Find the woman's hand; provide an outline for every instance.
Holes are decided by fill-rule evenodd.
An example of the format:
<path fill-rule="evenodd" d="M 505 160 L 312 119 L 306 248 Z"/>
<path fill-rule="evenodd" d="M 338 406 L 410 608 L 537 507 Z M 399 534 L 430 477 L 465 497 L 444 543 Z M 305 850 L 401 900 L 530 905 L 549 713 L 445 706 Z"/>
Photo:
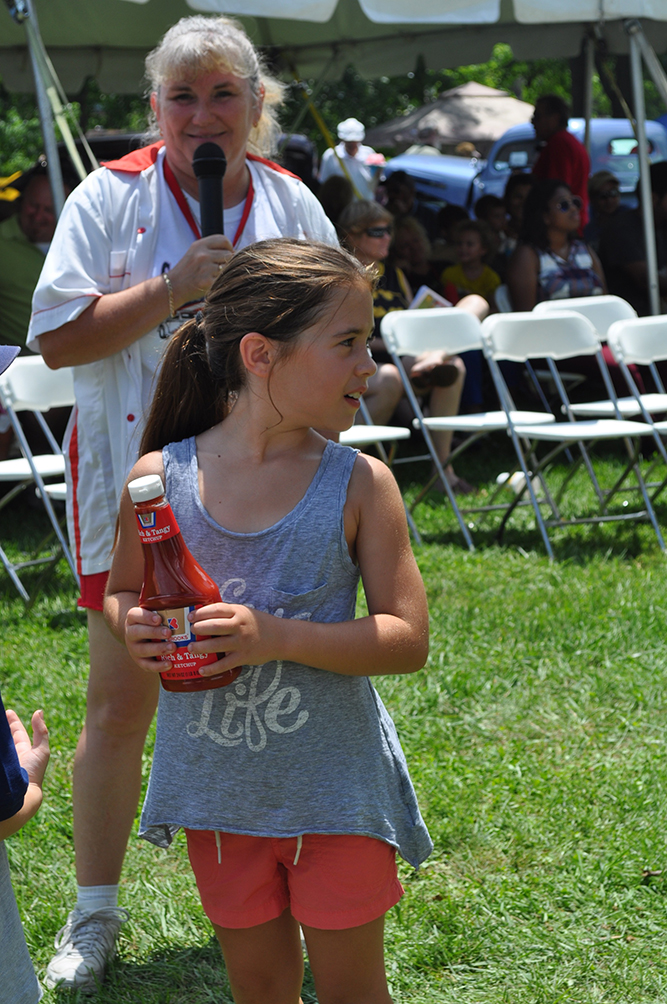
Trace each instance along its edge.
<path fill-rule="evenodd" d="M 128 610 L 125 620 L 124 640 L 131 656 L 140 668 L 153 673 L 166 671 L 171 667 L 160 658 L 176 651 L 176 645 L 171 641 L 172 631 L 162 620 L 158 613 L 139 607 L 132 607 Z"/>
<path fill-rule="evenodd" d="M 233 255 L 233 248 L 229 239 L 223 235 L 211 235 L 194 242 L 180 260 L 168 273 L 173 289 L 176 309 L 186 303 L 202 299 L 209 290 L 225 265 Z"/>
<path fill-rule="evenodd" d="M 194 654 L 224 653 L 218 661 L 201 668 L 203 676 L 213 676 L 242 665 L 260 665 L 280 657 L 279 653 L 282 619 L 246 606 L 221 602 L 204 606 L 189 615 L 193 631 L 203 639 L 189 644 L 187 649 Z"/>

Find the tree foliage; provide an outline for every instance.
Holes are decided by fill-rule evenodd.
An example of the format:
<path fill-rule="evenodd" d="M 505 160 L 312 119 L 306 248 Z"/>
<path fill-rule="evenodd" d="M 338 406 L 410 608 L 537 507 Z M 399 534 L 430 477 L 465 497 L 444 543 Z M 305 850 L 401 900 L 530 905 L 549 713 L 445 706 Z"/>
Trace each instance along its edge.
<path fill-rule="evenodd" d="M 285 131 L 294 131 L 295 124 L 315 142 L 321 153 L 326 143 L 309 111 L 304 106 L 304 93 L 311 95 L 333 137 L 338 122 L 350 115 L 350 109 L 369 128 L 408 113 L 423 104 L 434 100 L 446 90 L 469 81 L 509 91 L 532 104 L 541 93 L 554 92 L 570 100 L 572 85 L 569 62 L 565 59 L 516 60 L 508 44 L 496 44 L 489 62 L 442 70 L 428 69 L 421 57 L 417 58 L 414 71 L 402 76 L 365 79 L 350 65 L 338 80 L 319 83 L 313 79 L 290 84 L 281 118 Z M 34 95 L 11 94 L 0 83 L 0 176 L 27 168 L 37 158 L 43 147 Z M 95 80 L 89 78 L 79 94 L 73 97 L 69 109 L 72 118 L 78 118 L 84 130 L 99 128 L 141 133 L 145 129 L 147 105 L 144 96 L 103 94 Z M 594 78 L 594 115 L 610 115 L 611 104 L 597 73 Z M 651 80 L 645 86 L 648 116 L 654 117 L 666 111 Z M 607 62 L 613 74 L 615 61 L 612 56 Z"/>

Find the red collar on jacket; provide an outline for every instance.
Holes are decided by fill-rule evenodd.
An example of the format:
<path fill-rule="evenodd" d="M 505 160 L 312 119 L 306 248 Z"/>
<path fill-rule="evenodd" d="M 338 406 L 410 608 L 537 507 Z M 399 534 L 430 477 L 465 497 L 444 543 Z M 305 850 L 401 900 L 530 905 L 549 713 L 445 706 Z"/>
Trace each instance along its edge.
<path fill-rule="evenodd" d="M 141 173 L 156 162 L 159 150 L 164 146 L 164 142 L 161 140 L 148 146 L 133 151 L 119 159 L 103 162 L 102 166 L 115 171 L 134 174 Z M 248 153 L 247 159 L 261 163 L 280 173 L 293 177 L 298 177 L 279 165 L 267 159 Z"/>

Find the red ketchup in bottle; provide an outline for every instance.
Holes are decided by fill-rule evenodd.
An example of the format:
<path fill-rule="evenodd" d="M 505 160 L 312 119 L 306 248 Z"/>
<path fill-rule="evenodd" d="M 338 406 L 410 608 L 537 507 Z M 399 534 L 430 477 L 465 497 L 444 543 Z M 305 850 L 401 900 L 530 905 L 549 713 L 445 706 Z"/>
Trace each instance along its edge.
<path fill-rule="evenodd" d="M 218 587 L 195 560 L 185 544 L 170 505 L 164 496 L 164 486 L 159 475 L 150 475 L 133 480 L 127 487 L 135 509 L 144 557 L 144 577 L 139 603 L 141 607 L 159 613 L 164 623 L 171 628 L 176 651 L 161 657 L 162 661 L 170 663 L 170 668 L 160 673 L 162 686 L 168 691 L 192 692 L 217 688 L 231 684 L 241 672 L 241 666 L 212 677 L 201 677 L 199 669 L 218 660 L 218 654 L 194 655 L 187 651 L 188 644 L 203 637 L 193 634 L 187 613 L 204 605 L 222 601 Z"/>

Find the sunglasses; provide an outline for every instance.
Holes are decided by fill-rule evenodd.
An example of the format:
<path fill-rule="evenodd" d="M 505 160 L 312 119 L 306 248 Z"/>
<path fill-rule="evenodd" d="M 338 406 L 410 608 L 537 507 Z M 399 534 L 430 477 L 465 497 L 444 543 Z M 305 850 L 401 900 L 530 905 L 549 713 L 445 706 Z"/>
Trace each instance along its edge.
<path fill-rule="evenodd" d="M 573 207 L 580 211 L 584 203 L 578 196 L 574 196 L 570 199 L 565 199 L 561 200 L 557 203 L 555 208 L 560 212 L 565 213 L 569 211 Z"/>
<path fill-rule="evenodd" d="M 367 236 L 373 238 L 381 238 L 387 236 L 391 236 L 393 232 L 392 228 L 389 226 L 377 226 L 375 227 L 369 227 L 364 231 Z"/>
<path fill-rule="evenodd" d="M 605 192 L 602 192 L 597 195 L 597 198 L 601 200 L 605 200 L 618 198 L 620 195 L 620 189 L 613 189 Z"/>

